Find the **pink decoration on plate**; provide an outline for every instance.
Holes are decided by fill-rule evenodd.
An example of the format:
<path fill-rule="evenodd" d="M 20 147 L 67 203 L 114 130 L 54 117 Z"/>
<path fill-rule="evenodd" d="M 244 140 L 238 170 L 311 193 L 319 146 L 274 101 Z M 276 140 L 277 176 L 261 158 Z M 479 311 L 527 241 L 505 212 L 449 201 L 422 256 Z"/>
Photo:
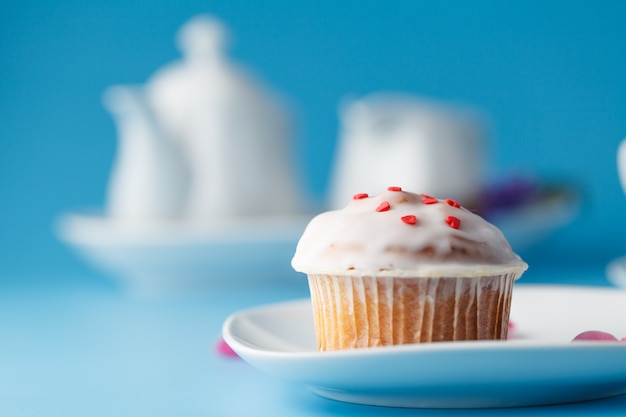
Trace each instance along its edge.
<path fill-rule="evenodd" d="M 216 346 L 216 350 L 220 355 L 229 357 L 238 358 L 240 357 L 221 337 Z"/>
<path fill-rule="evenodd" d="M 595 330 L 587 331 L 581 333 L 574 337 L 573 341 L 598 341 L 619 342 L 618 338 L 611 334 L 606 332 Z M 626 341 L 626 337 L 621 339 L 621 343 Z"/>
<path fill-rule="evenodd" d="M 515 327 L 516 327 L 513 321 L 509 320 L 508 325 L 508 331 L 507 340 L 511 340 L 516 338 L 515 335 Z"/>

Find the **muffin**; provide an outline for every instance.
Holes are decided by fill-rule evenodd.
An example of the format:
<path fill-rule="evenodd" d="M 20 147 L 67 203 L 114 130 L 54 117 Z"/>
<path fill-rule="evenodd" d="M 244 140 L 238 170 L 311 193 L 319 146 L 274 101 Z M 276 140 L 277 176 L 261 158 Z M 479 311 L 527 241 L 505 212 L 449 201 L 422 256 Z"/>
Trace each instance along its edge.
<path fill-rule="evenodd" d="M 310 221 L 298 243 L 291 265 L 295 270 L 307 274 L 312 302 L 318 349 L 322 351 L 427 342 L 506 339 L 513 284 L 527 268 L 527 264 L 516 255 L 499 229 L 451 199 L 438 199 L 431 196 L 404 191 L 399 187 L 390 187 L 380 195 L 356 194 L 345 208 L 320 214 Z"/>

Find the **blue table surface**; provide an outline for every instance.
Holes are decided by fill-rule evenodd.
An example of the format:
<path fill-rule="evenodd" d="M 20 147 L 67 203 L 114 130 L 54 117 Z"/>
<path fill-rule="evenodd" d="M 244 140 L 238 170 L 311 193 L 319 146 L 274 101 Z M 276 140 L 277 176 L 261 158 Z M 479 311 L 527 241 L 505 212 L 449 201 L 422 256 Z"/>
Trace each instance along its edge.
<path fill-rule="evenodd" d="M 277 285 L 266 284 L 224 287 L 201 293 L 153 297 L 138 296 L 97 276 L 47 276 L 0 280 L 0 416 L 89 416 L 273 416 L 390 416 L 419 415 L 423 416 L 472 415 L 626 415 L 626 395 L 596 401 L 545 407 L 481 410 L 444 410 L 387 408 L 341 403 L 316 396 L 304 386 L 276 379 L 257 370 L 240 359 L 221 355 L 216 350 L 223 322 L 228 315 L 242 308 L 308 296 L 304 278 Z M 523 278 L 525 283 L 547 282 L 574 285 L 608 285 L 604 275 L 604 264 L 580 268 L 563 269 L 549 266 L 533 268 Z"/>

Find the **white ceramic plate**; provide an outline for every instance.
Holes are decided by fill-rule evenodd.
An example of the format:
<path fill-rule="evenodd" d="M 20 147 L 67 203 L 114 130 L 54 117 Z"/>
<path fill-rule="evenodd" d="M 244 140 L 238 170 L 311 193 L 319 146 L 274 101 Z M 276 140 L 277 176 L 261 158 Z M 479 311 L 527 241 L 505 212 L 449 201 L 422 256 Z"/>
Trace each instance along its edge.
<path fill-rule="evenodd" d="M 580 209 L 580 202 L 577 194 L 572 190 L 563 189 L 560 193 L 556 193 L 552 197 L 539 200 L 520 207 L 516 207 L 496 213 L 487 219 L 501 230 L 507 238 L 514 251 L 518 252 L 528 248 L 544 240 L 557 230 L 565 226 L 575 219 Z"/>
<path fill-rule="evenodd" d="M 450 408 L 469 407 L 508 407 L 555 404 L 603 398 L 626 393 L 626 342 L 570 342 L 576 335 L 587 330 L 600 330 L 613 333 L 620 338 L 626 336 L 626 292 L 608 288 L 557 286 L 530 286 L 518 285 L 515 289 L 511 317 L 515 326 L 512 340 L 500 342 L 454 342 L 361 349 L 323 353 L 316 351 L 310 304 L 307 299 L 255 308 L 234 314 L 224 323 L 223 334 L 226 342 L 245 360 L 262 371 L 280 378 L 307 385 L 316 393 L 327 398 L 354 403 L 385 406 Z"/>
<path fill-rule="evenodd" d="M 135 292 L 150 295 L 202 289 L 243 283 L 252 284 L 277 283 L 282 285 L 301 278 L 289 265 L 297 242 L 313 214 L 290 217 L 266 217 L 241 219 L 209 225 L 183 221 L 175 221 L 139 226 L 117 222 L 99 211 L 66 213 L 56 224 L 57 235 L 91 265 L 115 278 Z M 567 193 L 522 207 L 500 213 L 489 220 L 502 230 L 515 251 L 520 251 L 542 240 L 553 231 L 571 221 L 577 212 L 576 200 Z M 548 214 L 558 213 L 557 217 Z"/>
<path fill-rule="evenodd" d="M 189 222 L 171 222 L 140 227 L 121 223 L 97 213 L 72 213 L 61 218 L 57 225 L 57 235 L 91 264 L 136 291 L 143 293 L 158 293 L 207 287 L 240 285 L 244 282 L 248 284 L 286 283 L 296 275 L 290 265 L 296 243 L 311 216 L 287 218 L 278 217 L 255 218 L 209 225 L 196 224 Z"/>

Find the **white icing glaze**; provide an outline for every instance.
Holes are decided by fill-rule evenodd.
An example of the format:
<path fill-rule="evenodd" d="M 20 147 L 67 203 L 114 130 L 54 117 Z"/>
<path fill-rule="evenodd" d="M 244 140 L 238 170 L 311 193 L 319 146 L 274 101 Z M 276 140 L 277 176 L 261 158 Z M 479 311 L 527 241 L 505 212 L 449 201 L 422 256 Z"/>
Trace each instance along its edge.
<path fill-rule="evenodd" d="M 291 264 L 295 270 L 309 274 L 396 276 L 414 277 L 419 276 L 455 276 L 469 277 L 513 273 L 519 276 L 528 266 L 512 250 L 507 240 L 498 228 L 477 215 L 461 207 L 455 207 L 444 200 L 438 200 L 433 204 L 426 204 L 424 196 L 410 192 L 387 190 L 379 195 L 353 200 L 344 209 L 325 212 L 310 221 L 298 244 Z M 450 215 L 460 220 L 460 227 L 456 230 L 445 221 Z M 415 224 L 406 224 L 401 217 L 413 214 L 417 220 Z M 375 209 L 384 202 L 389 202 L 390 209 L 380 212 Z"/>

